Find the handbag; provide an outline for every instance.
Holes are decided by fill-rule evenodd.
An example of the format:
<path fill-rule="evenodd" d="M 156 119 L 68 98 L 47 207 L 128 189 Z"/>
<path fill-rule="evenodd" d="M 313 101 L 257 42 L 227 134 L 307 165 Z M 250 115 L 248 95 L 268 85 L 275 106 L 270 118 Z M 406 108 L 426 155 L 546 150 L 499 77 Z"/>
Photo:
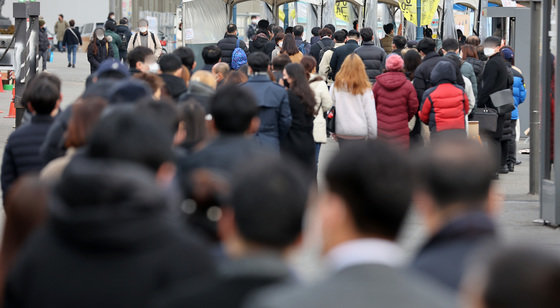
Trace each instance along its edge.
<path fill-rule="evenodd" d="M 327 113 L 326 120 L 327 123 L 326 124 L 327 132 L 330 133 L 334 134 L 336 131 L 336 108 L 333 106 L 329 112 Z"/>
<path fill-rule="evenodd" d="M 504 90 L 498 91 L 490 95 L 490 100 L 491 98 L 492 103 L 497 110 L 498 113 L 503 115 L 504 114 L 511 112 L 515 109 L 514 102 L 513 93 L 511 89 L 506 89 Z"/>
<path fill-rule="evenodd" d="M 479 122 L 479 134 L 495 134 L 497 130 L 498 122 L 498 113 L 495 109 L 483 108 L 475 108 L 472 112 L 472 121 L 476 121 Z"/>

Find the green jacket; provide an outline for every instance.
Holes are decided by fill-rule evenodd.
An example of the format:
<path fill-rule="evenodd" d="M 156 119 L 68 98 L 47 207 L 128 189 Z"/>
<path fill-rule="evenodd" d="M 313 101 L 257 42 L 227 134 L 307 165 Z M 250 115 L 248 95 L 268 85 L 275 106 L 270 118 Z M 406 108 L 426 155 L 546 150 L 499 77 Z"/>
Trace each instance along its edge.
<path fill-rule="evenodd" d="M 108 30 L 105 31 L 106 36 L 110 36 L 112 37 L 112 41 L 109 44 L 113 51 L 114 59 L 119 59 L 119 46 L 121 46 L 122 42 L 121 37 L 116 33 L 112 31 Z"/>

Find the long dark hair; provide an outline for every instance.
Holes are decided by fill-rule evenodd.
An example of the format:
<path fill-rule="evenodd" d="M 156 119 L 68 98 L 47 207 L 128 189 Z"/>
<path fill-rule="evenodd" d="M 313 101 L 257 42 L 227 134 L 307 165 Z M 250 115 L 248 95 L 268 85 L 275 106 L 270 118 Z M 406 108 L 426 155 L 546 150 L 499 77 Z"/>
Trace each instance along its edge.
<path fill-rule="evenodd" d="M 415 71 L 422 61 L 421 55 L 416 51 L 412 49 L 412 50 L 407 51 L 403 57 L 405 66 L 405 71 L 410 80 L 414 79 L 414 75 Z"/>
<path fill-rule="evenodd" d="M 309 85 L 305 72 L 304 68 L 301 64 L 297 63 L 291 63 L 286 66 L 285 69 L 288 75 L 294 81 L 290 85 L 290 91 L 291 91 L 300 98 L 305 107 L 306 111 L 309 115 L 314 115 L 315 111 L 315 107 L 316 103 L 314 94 Z"/>
<path fill-rule="evenodd" d="M 292 56 L 300 52 L 297 46 L 294 36 L 291 34 L 286 34 L 283 41 L 283 46 L 280 53 L 284 53 L 288 55 L 288 56 Z"/>
<path fill-rule="evenodd" d="M 98 44 L 98 42 L 100 42 L 97 37 L 96 32 L 99 30 L 103 31 L 105 35 L 105 33 L 104 29 L 100 28 L 96 28 L 98 29 L 95 29 L 93 34 L 92 37 L 92 41 L 91 39 L 89 46 L 88 44 L 88 49 L 91 49 L 92 53 L 97 56 L 99 51 Z"/>

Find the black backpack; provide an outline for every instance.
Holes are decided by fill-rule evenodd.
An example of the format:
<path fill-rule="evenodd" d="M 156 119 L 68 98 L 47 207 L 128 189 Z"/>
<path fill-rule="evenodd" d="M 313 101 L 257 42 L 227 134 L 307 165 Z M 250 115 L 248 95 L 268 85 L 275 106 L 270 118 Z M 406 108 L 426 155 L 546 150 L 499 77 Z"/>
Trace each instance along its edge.
<path fill-rule="evenodd" d="M 319 65 L 324 55 L 326 51 L 333 50 L 334 50 L 334 43 L 331 45 L 328 46 L 321 40 L 316 43 L 321 47 L 321 49 L 319 53 L 319 59 L 318 63 Z"/>
<path fill-rule="evenodd" d="M 127 50 L 128 46 L 127 35 L 126 37 L 126 32 L 117 32 L 121 39 L 121 45 L 119 47 L 120 50 Z"/>

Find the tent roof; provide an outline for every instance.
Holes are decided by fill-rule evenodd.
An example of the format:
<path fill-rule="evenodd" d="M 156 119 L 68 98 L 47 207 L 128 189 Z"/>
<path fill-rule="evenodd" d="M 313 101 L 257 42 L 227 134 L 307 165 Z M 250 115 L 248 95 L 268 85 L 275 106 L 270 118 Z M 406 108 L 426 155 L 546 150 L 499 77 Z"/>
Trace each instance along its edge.
<path fill-rule="evenodd" d="M 297 0 L 260 0 L 272 6 L 275 2 L 278 5 L 282 5 L 286 3 L 294 2 Z M 398 1 L 396 0 L 379 0 L 378 3 L 383 3 L 394 6 L 398 6 Z M 229 4 L 234 4 L 234 5 L 242 2 L 251 1 L 249 0 L 225 0 L 223 1 Z M 365 0 L 347 0 L 347 2 L 357 5 L 362 6 Z M 319 5 L 322 3 L 322 0 L 305 0 L 309 3 Z"/>

